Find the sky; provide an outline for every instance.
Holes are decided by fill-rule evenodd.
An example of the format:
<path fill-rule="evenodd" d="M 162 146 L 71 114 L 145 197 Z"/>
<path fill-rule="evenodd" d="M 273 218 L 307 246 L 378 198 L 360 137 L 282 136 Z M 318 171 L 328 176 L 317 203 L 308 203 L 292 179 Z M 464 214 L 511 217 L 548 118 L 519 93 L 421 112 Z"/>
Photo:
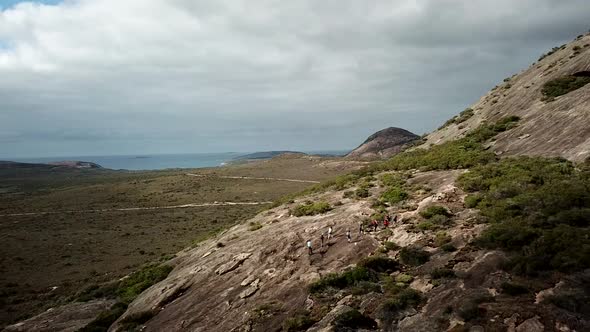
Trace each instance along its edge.
<path fill-rule="evenodd" d="M 404 128 L 418 134 L 428 133 L 478 99 L 501 80 L 526 68 L 551 47 L 562 44 L 590 29 L 590 2 L 586 0 L 399 0 L 395 1 L 331 0 L 76 0 L 27 2 L 0 0 L 0 159 L 33 157 L 280 150 L 314 150 L 353 149 L 375 131 L 391 126 Z"/>

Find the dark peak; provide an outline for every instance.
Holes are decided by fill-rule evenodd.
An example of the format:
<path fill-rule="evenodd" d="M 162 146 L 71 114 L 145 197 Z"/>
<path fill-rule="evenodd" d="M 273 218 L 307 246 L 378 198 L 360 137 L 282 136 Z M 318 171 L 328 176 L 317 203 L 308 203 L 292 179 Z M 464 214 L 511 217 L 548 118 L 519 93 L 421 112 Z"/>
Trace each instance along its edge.
<path fill-rule="evenodd" d="M 368 137 L 363 143 L 364 144 L 369 142 L 377 138 L 382 137 L 395 137 L 399 136 L 404 137 L 415 137 L 415 138 L 419 137 L 419 136 L 407 130 L 401 128 L 395 127 L 388 127 L 377 132 Z"/>

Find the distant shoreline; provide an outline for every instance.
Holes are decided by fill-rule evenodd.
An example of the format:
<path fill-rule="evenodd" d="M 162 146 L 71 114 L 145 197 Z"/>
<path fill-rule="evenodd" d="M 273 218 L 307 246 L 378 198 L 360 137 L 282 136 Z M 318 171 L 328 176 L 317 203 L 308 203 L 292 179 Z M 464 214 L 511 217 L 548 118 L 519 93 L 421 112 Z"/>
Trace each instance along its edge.
<path fill-rule="evenodd" d="M 20 163 L 49 164 L 66 161 L 82 161 L 86 163 L 92 163 L 100 166 L 104 169 L 134 171 L 153 171 L 171 169 L 188 169 L 218 167 L 222 167 L 231 164 L 236 161 L 255 160 L 260 160 L 269 159 L 277 155 L 273 151 L 248 153 L 238 152 L 204 153 L 170 154 L 146 154 L 99 156 L 79 156 L 27 158 L 0 158 L 1 159 Z M 331 151 L 305 151 L 300 153 L 315 155 L 332 156 L 343 155 L 349 151 L 343 150 L 335 150 Z M 252 159 L 244 158 L 250 155 L 266 155 L 269 157 L 260 157 Z"/>

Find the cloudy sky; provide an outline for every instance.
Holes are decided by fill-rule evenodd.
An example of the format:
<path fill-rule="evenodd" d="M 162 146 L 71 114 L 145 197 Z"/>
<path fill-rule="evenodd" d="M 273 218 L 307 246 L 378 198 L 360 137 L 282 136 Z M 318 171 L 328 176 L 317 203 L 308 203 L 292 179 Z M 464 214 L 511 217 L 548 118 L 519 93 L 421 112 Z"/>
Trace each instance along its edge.
<path fill-rule="evenodd" d="M 0 0 L 0 158 L 90 155 L 269 150 L 273 149 L 316 150 L 353 148 L 374 131 L 390 126 L 402 127 L 419 134 L 429 131 L 476 100 L 502 79 L 525 68 L 551 47 L 567 42 L 590 28 L 590 3 L 586 0 L 398 0 L 394 1 L 366 0 L 55 0 L 31 2 Z"/>

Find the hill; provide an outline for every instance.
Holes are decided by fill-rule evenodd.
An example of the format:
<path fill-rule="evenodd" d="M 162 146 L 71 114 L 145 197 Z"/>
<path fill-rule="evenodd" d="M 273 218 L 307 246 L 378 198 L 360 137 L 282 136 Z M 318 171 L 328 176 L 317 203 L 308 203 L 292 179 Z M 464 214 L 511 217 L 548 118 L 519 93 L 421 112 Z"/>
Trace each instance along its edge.
<path fill-rule="evenodd" d="M 526 71 L 506 81 L 440 129 L 427 136 L 425 144 L 282 199 L 247 222 L 232 227 L 190 249 L 183 250 L 170 262 L 148 266 L 113 284 L 104 284 L 86 295 L 89 302 L 72 304 L 69 314 L 87 312 L 90 305 L 95 305 L 94 316 L 109 305 L 85 330 L 127 331 L 137 329 L 144 331 L 356 331 L 590 331 L 590 165 L 587 161 L 590 123 L 586 72 L 590 63 L 590 34 L 554 51 Z M 386 215 L 396 216 L 391 225 L 372 225 L 372 221 L 383 221 Z M 36 318 L 38 325 L 48 320 L 46 316 Z"/>
<path fill-rule="evenodd" d="M 60 161 L 48 163 L 25 163 L 9 161 L 0 161 L 0 169 L 7 169 L 5 170 L 14 169 L 44 169 L 48 170 L 61 169 L 98 169 L 103 167 L 95 163 L 82 161 Z"/>
<path fill-rule="evenodd" d="M 270 159 L 277 156 L 284 154 L 305 155 L 305 154 L 301 152 L 291 151 L 264 151 L 262 152 L 257 152 L 240 156 L 239 156 L 233 159 L 236 160 L 251 160 Z"/>
<path fill-rule="evenodd" d="M 590 85 L 586 85 L 590 80 L 590 37 L 586 35 L 578 38 L 569 44 L 554 48 L 526 70 L 506 79 L 459 115 L 450 120 L 443 126 L 427 136 L 423 147 L 439 144 L 460 138 L 484 122 L 493 122 L 507 115 L 519 116 L 521 120 L 518 127 L 513 130 L 500 134 L 490 146 L 495 153 L 507 155 L 557 156 L 576 161 L 583 161 L 590 156 L 590 127 L 587 122 L 590 117 Z"/>
<path fill-rule="evenodd" d="M 400 152 L 412 142 L 418 139 L 419 136 L 400 128 L 390 127 L 374 133 L 358 147 L 345 156 L 345 157 L 363 159 L 369 159 L 388 158 Z"/>

